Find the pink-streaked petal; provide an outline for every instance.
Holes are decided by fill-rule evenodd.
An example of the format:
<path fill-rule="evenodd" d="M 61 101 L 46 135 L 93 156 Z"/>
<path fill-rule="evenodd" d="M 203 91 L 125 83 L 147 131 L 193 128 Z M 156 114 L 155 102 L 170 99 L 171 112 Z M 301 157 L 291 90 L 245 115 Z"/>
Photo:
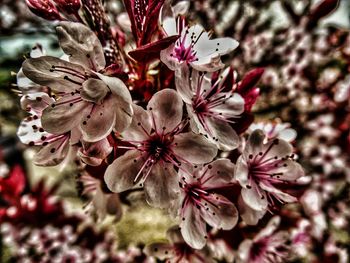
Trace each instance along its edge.
<path fill-rule="evenodd" d="M 148 176 L 144 183 L 144 190 L 147 202 L 152 206 L 161 208 L 165 208 L 167 207 L 178 198 L 179 190 L 179 183 L 178 176 L 172 165 L 164 163 L 162 165 L 158 162 L 153 166 L 152 170 Z"/>
<path fill-rule="evenodd" d="M 138 150 L 130 150 L 122 156 L 118 158 L 110 165 L 108 167 L 105 173 L 104 178 L 106 184 L 109 189 L 113 192 L 119 193 L 131 189 L 138 183 L 134 181 L 144 162 L 144 161 L 140 154 Z"/>
<path fill-rule="evenodd" d="M 289 143 L 281 139 L 273 139 L 275 140 L 270 140 L 267 144 L 263 145 L 262 150 L 262 152 L 267 152 L 265 151 L 271 147 L 269 146 L 273 146 L 271 148 L 262 160 L 274 157 L 286 157 L 292 154 L 293 150 L 292 145 Z"/>
<path fill-rule="evenodd" d="M 201 221 L 200 214 L 200 210 L 191 204 L 187 204 L 184 209 L 185 209 L 181 219 L 180 228 L 181 226 L 181 233 L 183 237 L 187 244 L 196 249 L 201 249 L 205 246 L 206 242 L 207 233 L 206 229 L 206 225 L 202 219 Z"/>
<path fill-rule="evenodd" d="M 251 188 L 242 188 L 241 190 L 241 194 L 242 198 L 246 204 L 250 206 L 253 209 L 259 211 L 265 210 L 267 208 L 268 204 L 266 195 L 264 191 L 260 189 L 258 189 L 258 187 L 253 181 L 251 184 Z"/>
<path fill-rule="evenodd" d="M 217 153 L 217 149 L 215 145 L 207 141 L 204 136 L 192 133 L 193 132 L 184 133 L 180 134 L 174 136 L 174 146 L 172 149 L 174 153 L 189 162 L 196 164 L 200 164 L 207 163 L 213 160 Z"/>
<path fill-rule="evenodd" d="M 286 160 L 282 162 L 284 163 L 282 164 L 276 168 L 271 169 L 270 172 L 273 173 L 281 173 L 283 174 L 279 177 L 283 180 L 290 181 L 294 181 L 301 177 L 305 174 L 303 169 L 301 165 L 294 161 L 289 159 Z"/>
<path fill-rule="evenodd" d="M 232 182 L 234 175 L 235 167 L 234 165 L 230 160 L 226 159 L 217 159 L 208 165 L 201 169 L 202 174 L 207 169 L 208 169 L 204 176 L 201 177 L 200 181 L 203 189 L 210 190 L 208 189 L 213 189 L 223 187 Z"/>
<path fill-rule="evenodd" d="M 183 103 L 180 97 L 176 91 L 169 89 L 164 89 L 154 94 L 152 98 L 149 102 L 147 108 L 153 116 L 156 127 L 153 127 L 159 132 L 169 132 L 173 130 L 181 122 L 183 113 L 182 111 Z"/>
<path fill-rule="evenodd" d="M 58 37 L 59 42 L 61 47 L 66 54 L 70 56 L 69 59 L 72 62 L 84 65 L 85 67 L 93 70 L 98 71 L 104 68 L 106 63 L 102 46 L 99 40 L 94 32 L 87 27 L 81 23 L 67 22 L 61 22 L 59 26 L 56 29 Z"/>
<path fill-rule="evenodd" d="M 269 185 L 265 183 L 259 183 L 259 186 L 265 191 L 274 195 L 278 197 L 279 200 L 281 200 L 286 203 L 292 203 L 297 201 L 297 198 L 280 190 L 271 185 Z"/>
<path fill-rule="evenodd" d="M 81 119 L 80 126 L 82 133 L 82 137 L 84 141 L 91 142 L 96 142 L 105 138 L 110 134 L 114 127 L 116 120 L 116 115 L 115 111 L 116 103 L 111 95 L 105 99 L 101 105 L 94 104 L 90 104 L 87 110 L 83 116 L 80 116 Z"/>
<path fill-rule="evenodd" d="M 101 103 L 106 96 L 109 90 L 106 84 L 101 80 L 97 79 L 90 78 L 84 82 L 82 86 L 82 89 L 80 93 L 81 96 L 84 100 L 98 104 L 102 104 Z"/>
<path fill-rule="evenodd" d="M 146 246 L 143 251 L 146 255 L 158 258 L 158 259 L 163 260 L 170 258 L 172 258 L 176 255 L 176 251 L 175 251 L 173 246 L 170 244 L 158 242 L 159 243 L 154 243 Z"/>
<path fill-rule="evenodd" d="M 234 204 L 222 195 L 214 194 L 208 196 L 205 201 L 204 200 L 206 209 L 201 208 L 201 215 L 204 220 L 211 226 L 219 229 L 228 230 L 232 229 L 237 223 L 238 219 L 238 212 Z"/>
<path fill-rule="evenodd" d="M 47 56 L 43 56 L 38 58 L 31 58 L 24 61 L 22 68 L 24 75 L 34 82 L 41 85 L 50 87 L 53 90 L 57 92 L 71 92 L 79 89 L 84 80 L 80 77 L 75 76 L 61 71 L 53 70 L 53 67 L 61 66 L 62 67 L 72 69 L 81 73 L 81 74 L 85 74 L 84 68 L 77 64 L 71 63 L 60 59 L 55 57 Z M 68 75 L 69 79 L 66 78 Z M 72 81 L 68 80 L 71 79 Z"/>
<path fill-rule="evenodd" d="M 87 110 L 89 103 L 80 100 L 80 95 L 76 94 L 72 96 L 68 95 L 60 99 L 56 102 L 47 107 L 43 112 L 41 119 L 42 125 L 45 130 L 50 133 L 55 134 L 62 134 L 71 131 L 75 127 L 79 126 L 81 119 Z M 70 103 L 70 101 L 77 101 L 79 102 Z"/>
<path fill-rule="evenodd" d="M 221 113 L 226 117 L 230 118 L 234 118 L 243 113 L 244 109 L 244 99 L 238 93 L 234 93 L 231 95 L 229 95 L 230 93 L 226 95 L 228 99 L 226 99 L 224 104 L 221 104 L 215 107 L 210 111 L 212 111 L 216 113 Z M 219 94 L 216 96 L 221 96 L 224 94 Z M 215 96 L 213 96 L 212 99 L 215 99 Z"/>
<path fill-rule="evenodd" d="M 59 164 L 64 160 L 68 153 L 69 147 L 70 149 L 69 142 L 69 137 L 67 136 L 63 136 L 63 137 L 51 143 L 50 143 L 42 148 L 36 153 L 33 161 L 35 165 L 42 166 L 54 166 Z"/>
<path fill-rule="evenodd" d="M 240 196 L 238 200 L 238 204 L 239 212 L 244 222 L 249 225 L 256 225 L 259 221 L 265 214 L 267 210 L 263 210 L 259 211 L 253 209 L 243 201 L 242 197 Z"/>

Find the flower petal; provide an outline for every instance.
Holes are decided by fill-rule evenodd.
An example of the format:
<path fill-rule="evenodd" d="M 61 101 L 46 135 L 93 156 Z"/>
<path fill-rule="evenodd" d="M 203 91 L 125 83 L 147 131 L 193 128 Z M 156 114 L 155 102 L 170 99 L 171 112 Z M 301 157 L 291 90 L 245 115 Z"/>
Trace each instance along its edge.
<path fill-rule="evenodd" d="M 244 151 L 245 158 L 248 160 L 248 155 L 251 154 L 256 155 L 261 151 L 265 137 L 265 135 L 263 131 L 258 129 L 256 130 L 254 130 L 250 135 L 247 142 L 246 147 Z"/>
<path fill-rule="evenodd" d="M 268 204 L 265 192 L 261 189 L 259 193 L 258 190 L 259 185 L 258 187 L 253 181 L 251 184 L 251 188 L 242 188 L 241 191 L 241 195 L 245 203 L 251 207 L 252 209 L 260 211 L 265 210 L 266 210 Z"/>
<path fill-rule="evenodd" d="M 286 203 L 292 203 L 297 201 L 298 199 L 295 197 L 287 193 L 283 192 L 280 190 L 271 185 L 266 184 L 261 182 L 259 185 L 263 190 L 269 193 L 271 193 L 276 196 L 281 200 Z"/>
<path fill-rule="evenodd" d="M 47 56 L 43 56 L 38 58 L 32 58 L 25 60 L 22 66 L 23 73 L 31 80 L 36 83 L 41 85 L 50 87 L 53 90 L 57 92 L 71 92 L 80 89 L 83 79 L 80 77 L 67 73 L 67 70 L 55 70 L 59 67 L 73 69 L 78 72 L 84 75 L 85 73 L 84 68 L 79 65 L 68 62 L 55 57 Z"/>
<path fill-rule="evenodd" d="M 237 118 L 244 110 L 244 99 L 237 93 L 228 93 L 226 96 L 227 98 L 223 104 L 219 104 L 219 105 L 211 109 L 211 111 L 212 111 L 219 114 L 220 112 L 224 116 L 228 118 Z M 216 96 L 222 96 L 223 93 L 220 93 Z M 213 96 L 212 99 L 215 99 L 215 96 Z"/>
<path fill-rule="evenodd" d="M 171 204 L 178 197 L 179 189 L 179 185 L 178 176 L 176 172 L 171 164 L 162 164 L 162 165 L 158 162 L 153 166 L 151 171 L 144 183 L 144 190 L 147 202 L 152 206 L 161 208 L 165 208 Z"/>
<path fill-rule="evenodd" d="M 41 119 L 42 125 L 45 130 L 50 133 L 55 134 L 62 134 L 71 131 L 73 128 L 78 126 L 83 114 L 87 111 L 87 107 L 90 103 L 80 100 L 80 94 L 75 94 L 72 96 L 69 94 L 56 102 L 47 107 L 43 112 Z"/>
<path fill-rule="evenodd" d="M 237 223 L 238 219 L 238 212 L 234 204 L 227 199 L 223 195 L 213 194 L 206 197 L 207 202 L 205 202 L 205 209 L 201 208 L 201 216 L 207 223 L 213 227 L 221 229 L 228 230 L 232 229 Z"/>
<path fill-rule="evenodd" d="M 172 149 L 174 153 L 187 161 L 192 163 L 197 164 L 207 163 L 213 160 L 217 153 L 217 149 L 215 145 L 207 141 L 204 136 L 192 133 L 193 132 L 184 133 L 180 134 L 174 136 L 174 146 Z"/>
<path fill-rule="evenodd" d="M 67 155 L 70 146 L 69 145 L 69 137 L 67 136 L 63 136 L 63 137 L 45 146 L 40 150 L 36 153 L 33 161 L 35 165 L 42 166 L 53 166 L 57 165 L 63 161 Z"/>
<path fill-rule="evenodd" d="M 225 151 L 229 151 L 234 149 L 238 147 L 240 142 L 240 139 L 236 132 L 227 122 L 217 119 L 210 117 L 209 118 L 205 118 L 204 120 L 210 132 L 210 134 L 203 128 L 203 133 L 207 134 L 208 138 L 209 141 L 217 145 L 217 147 L 221 150 Z"/>
<path fill-rule="evenodd" d="M 89 79 L 85 81 L 82 85 L 82 89 L 80 93 L 82 98 L 87 101 L 99 104 L 101 104 L 102 101 L 106 96 L 109 90 L 107 86 L 102 80 L 90 78 Z"/>
<path fill-rule="evenodd" d="M 173 131 L 176 126 L 181 122 L 183 113 L 182 111 L 183 103 L 180 97 L 176 91 L 169 89 L 165 89 L 160 91 L 153 95 L 153 96 L 149 102 L 147 109 L 150 110 L 155 123 L 156 127 L 153 127 L 159 132 L 168 132 Z"/>
<path fill-rule="evenodd" d="M 205 246 L 207 233 L 206 229 L 206 225 L 202 219 L 201 221 L 200 214 L 200 210 L 191 204 L 187 204 L 184 209 L 183 217 L 180 225 L 181 229 L 181 233 L 186 243 L 192 247 L 196 249 L 201 249 Z"/>
<path fill-rule="evenodd" d="M 200 177 L 200 181 L 202 188 L 206 190 L 218 188 L 225 186 L 231 182 L 232 182 L 234 175 L 235 166 L 234 165 L 229 159 L 225 159 L 221 158 L 223 159 L 218 159 L 206 166 L 202 169 L 202 174 L 206 169 L 207 171 L 204 176 Z"/>
<path fill-rule="evenodd" d="M 253 209 L 243 201 L 242 197 L 240 196 L 238 200 L 238 204 L 239 212 L 244 222 L 249 225 L 256 225 L 260 219 L 264 216 L 267 210 L 263 210 L 259 211 Z"/>
<path fill-rule="evenodd" d="M 288 159 L 282 162 L 284 163 L 282 164 L 276 168 L 270 170 L 271 173 L 275 173 L 278 174 L 282 173 L 283 174 L 279 176 L 281 180 L 292 181 L 296 180 L 301 177 L 305 174 L 303 169 L 301 165 L 294 161 L 290 159 Z"/>
<path fill-rule="evenodd" d="M 115 110 L 116 104 L 114 99 L 112 95 L 109 95 L 103 102 L 101 105 L 94 104 L 90 104 L 89 111 L 85 111 L 85 114 L 82 116 L 80 116 L 81 120 L 80 126 L 82 133 L 82 137 L 84 141 L 91 142 L 96 142 L 107 137 L 110 134 L 114 127 L 116 119 L 116 114 Z"/>
<path fill-rule="evenodd" d="M 243 157 L 244 156 L 240 156 L 237 161 L 236 164 L 235 175 L 235 179 L 239 182 L 242 187 L 246 188 L 249 183 L 248 178 L 249 173 L 249 169 L 248 165 Z"/>
<path fill-rule="evenodd" d="M 149 135 L 151 131 L 152 126 L 152 122 L 150 114 L 145 110 L 141 107 L 135 104 L 132 105 L 134 114 L 130 125 L 122 134 L 124 139 L 128 141 L 142 141 L 149 137 Z"/>
<path fill-rule="evenodd" d="M 131 105 L 132 101 L 131 95 L 128 89 L 122 80 L 118 78 L 108 76 L 95 72 L 96 75 L 107 85 L 111 92 L 115 95 L 117 100 L 121 103 L 126 103 Z"/>
<path fill-rule="evenodd" d="M 119 193 L 130 189 L 135 186 L 134 180 L 144 162 L 138 150 L 130 150 L 122 156 L 118 158 L 110 165 L 108 167 L 105 173 L 104 178 L 106 184 L 109 190 L 113 192 Z"/>
<path fill-rule="evenodd" d="M 87 68 L 97 71 L 102 70 L 106 64 L 103 49 L 101 44 L 94 32 L 93 32 L 87 27 L 81 23 L 67 22 L 61 22 L 60 25 L 56 29 L 58 37 L 59 42 L 61 47 L 66 54 L 70 56 L 69 59 L 70 61 L 75 63 L 82 64 Z"/>
<path fill-rule="evenodd" d="M 107 139 L 102 139 L 102 140 L 92 143 L 82 141 L 82 147 L 79 151 L 78 154 L 82 160 L 83 161 L 88 164 L 92 166 L 96 166 L 100 164 L 111 152 L 113 149 Z"/>

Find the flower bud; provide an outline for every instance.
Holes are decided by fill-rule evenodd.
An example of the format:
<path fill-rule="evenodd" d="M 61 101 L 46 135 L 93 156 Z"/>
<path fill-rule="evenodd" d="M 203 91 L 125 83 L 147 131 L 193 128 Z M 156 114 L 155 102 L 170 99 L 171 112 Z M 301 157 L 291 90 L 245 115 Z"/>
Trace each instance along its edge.
<path fill-rule="evenodd" d="M 30 10 L 36 15 L 47 20 L 62 20 L 62 19 L 57 9 L 53 3 L 48 0 L 26 0 L 27 5 Z"/>
<path fill-rule="evenodd" d="M 56 4 L 60 11 L 61 11 L 68 14 L 76 14 L 80 8 L 81 6 L 80 0 L 53 0 L 55 4 Z"/>
<path fill-rule="evenodd" d="M 323 0 L 323 1 L 314 7 L 311 11 L 309 16 L 309 20 L 307 26 L 308 29 L 315 27 L 318 22 L 321 18 L 326 16 L 330 14 L 332 11 L 336 10 L 339 5 L 339 0 Z"/>

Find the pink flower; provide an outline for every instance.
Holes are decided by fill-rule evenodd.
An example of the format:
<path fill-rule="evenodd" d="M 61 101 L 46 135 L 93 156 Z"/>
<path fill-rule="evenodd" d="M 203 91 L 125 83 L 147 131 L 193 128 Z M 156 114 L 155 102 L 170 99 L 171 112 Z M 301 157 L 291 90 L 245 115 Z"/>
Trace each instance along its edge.
<path fill-rule="evenodd" d="M 241 194 L 243 203 L 248 207 L 242 216 L 247 223 L 252 224 L 257 224 L 256 217 L 253 217 L 252 214 L 260 214 L 259 218 L 265 213 L 269 206 L 275 206 L 275 200 L 281 203 L 286 203 L 295 202 L 297 199 L 279 189 L 281 185 L 287 185 L 304 175 L 302 167 L 293 160 L 292 147 L 289 143 L 281 139 L 273 139 L 264 144 L 265 134 L 260 130 L 255 130 L 250 136 L 242 154 L 238 159 L 236 165 L 235 177 L 242 187 Z"/>
<path fill-rule="evenodd" d="M 184 19 L 180 17 L 174 18 L 177 16 L 171 11 L 167 14 L 163 15 L 161 24 L 167 36 L 177 35 L 181 35 L 176 42 L 166 49 L 161 51 L 160 56 L 162 62 L 166 64 L 168 68 L 175 71 L 181 64 L 185 63 L 196 69 L 196 70 L 203 71 L 213 72 L 224 67 L 224 65 L 221 61 L 220 57 L 231 52 L 233 50 L 239 45 L 237 41 L 229 37 L 214 39 L 210 40 L 210 34 L 206 32 L 204 28 L 200 25 L 196 25 L 190 26 L 186 25 Z"/>
<path fill-rule="evenodd" d="M 280 263 L 285 262 L 289 255 L 289 248 L 287 245 L 288 237 L 288 233 L 283 231 L 276 232 L 277 228 L 280 223 L 280 217 L 273 217 L 269 222 L 267 226 L 263 229 L 255 236 L 253 240 L 247 239 L 242 242 L 239 247 L 237 257 L 237 263 L 247 263 L 245 262 L 253 263 L 269 263 L 267 262 Z"/>
<path fill-rule="evenodd" d="M 161 260 L 165 260 L 169 263 L 211 263 L 215 261 L 209 256 L 209 250 L 205 249 L 199 250 L 194 249 L 187 244 L 182 237 L 178 227 L 174 226 L 167 231 L 167 237 L 170 243 L 160 242 L 151 244 L 145 247 L 144 251 L 146 255 L 155 257 Z"/>
<path fill-rule="evenodd" d="M 44 130 L 53 134 L 63 134 L 69 132 L 74 128 L 78 127 L 82 134 L 82 139 L 91 142 L 95 142 L 107 137 L 110 132 L 114 129 L 119 132 L 123 131 L 130 123 L 132 117 L 131 96 L 126 86 L 120 79 L 103 75 L 97 72 L 103 70 L 105 66 L 105 60 L 102 46 L 95 34 L 88 28 L 81 24 L 77 23 L 62 22 L 57 29 L 58 36 L 60 44 L 63 50 L 69 57 L 69 62 L 64 60 L 48 56 L 27 59 L 23 64 L 23 73 L 30 79 L 36 83 L 45 86 L 49 86 L 55 94 L 57 98 L 56 102 L 50 104 L 43 112 L 41 120 Z"/>
<path fill-rule="evenodd" d="M 30 113 L 30 116 L 26 117 L 21 123 L 18 129 L 17 134 L 22 143 L 32 146 L 41 146 L 41 149 L 36 153 L 33 161 L 36 165 L 43 166 L 53 166 L 62 162 L 66 157 L 70 148 L 70 141 L 73 143 L 74 139 L 69 132 L 58 134 L 52 134 L 47 132 L 43 129 L 41 121 L 42 113 L 46 107 L 56 101 L 45 93 L 41 92 L 37 92 L 35 93 L 29 93 L 21 98 L 21 106 Z M 73 130 L 72 135 L 77 134 Z"/>
<path fill-rule="evenodd" d="M 176 87 L 179 93 L 186 104 L 188 113 L 192 121 L 190 122 L 192 130 L 195 132 L 204 134 L 211 142 L 216 144 L 219 149 L 228 151 L 237 148 L 239 142 L 239 138 L 237 134 L 230 124 L 235 122 L 234 119 L 238 119 L 240 114 L 244 112 L 244 99 L 238 93 L 234 93 L 231 89 L 225 90 L 226 87 L 225 82 L 230 70 L 228 67 L 215 82 L 212 81 L 211 76 L 195 70 L 190 71 L 188 68 L 182 68 L 182 71 L 177 71 L 176 78 Z"/>
<path fill-rule="evenodd" d="M 206 223 L 213 227 L 228 230 L 233 228 L 236 224 L 238 220 L 238 213 L 235 205 L 226 198 L 219 194 L 215 194 L 215 189 L 227 186 L 232 181 L 234 173 L 234 165 L 227 159 L 219 159 L 201 168 L 189 169 L 189 173 L 180 170 L 179 175 L 183 178 L 180 184 L 181 190 L 181 202 L 180 215 L 181 221 L 180 225 L 182 235 L 187 244 L 196 249 L 200 249 L 205 246 L 207 237 Z"/>
<path fill-rule="evenodd" d="M 186 119 L 182 121 L 182 110 L 183 104 L 181 98 L 174 90 L 165 89 L 154 94 L 148 105 L 148 111 L 138 106 L 134 105 L 134 116 L 132 122 L 127 130 L 121 134 L 125 141 L 130 143 L 131 147 L 122 147 L 129 149 L 125 154 L 114 161 L 107 169 L 105 175 L 105 180 L 108 187 L 111 191 L 119 193 L 137 186 L 144 187 L 147 201 L 152 205 L 158 207 L 169 207 L 170 202 L 176 199 L 179 190 L 178 177 L 174 166 L 182 170 L 181 164 L 200 164 L 209 162 L 217 155 L 217 150 L 215 146 L 207 141 L 203 136 L 188 132 L 184 133 L 182 132 L 188 120 Z"/>

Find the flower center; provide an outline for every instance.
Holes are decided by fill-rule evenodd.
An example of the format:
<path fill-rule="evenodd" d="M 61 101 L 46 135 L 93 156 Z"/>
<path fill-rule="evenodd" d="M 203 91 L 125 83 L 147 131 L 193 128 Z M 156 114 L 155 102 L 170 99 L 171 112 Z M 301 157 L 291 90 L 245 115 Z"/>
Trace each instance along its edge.
<path fill-rule="evenodd" d="M 169 146 L 170 146 L 172 142 L 172 138 L 170 136 L 166 136 L 157 134 L 154 134 L 154 135 L 150 137 L 148 141 L 146 143 L 146 149 L 150 157 L 151 156 L 152 156 L 154 160 L 158 160 L 167 155 L 168 153 Z"/>

